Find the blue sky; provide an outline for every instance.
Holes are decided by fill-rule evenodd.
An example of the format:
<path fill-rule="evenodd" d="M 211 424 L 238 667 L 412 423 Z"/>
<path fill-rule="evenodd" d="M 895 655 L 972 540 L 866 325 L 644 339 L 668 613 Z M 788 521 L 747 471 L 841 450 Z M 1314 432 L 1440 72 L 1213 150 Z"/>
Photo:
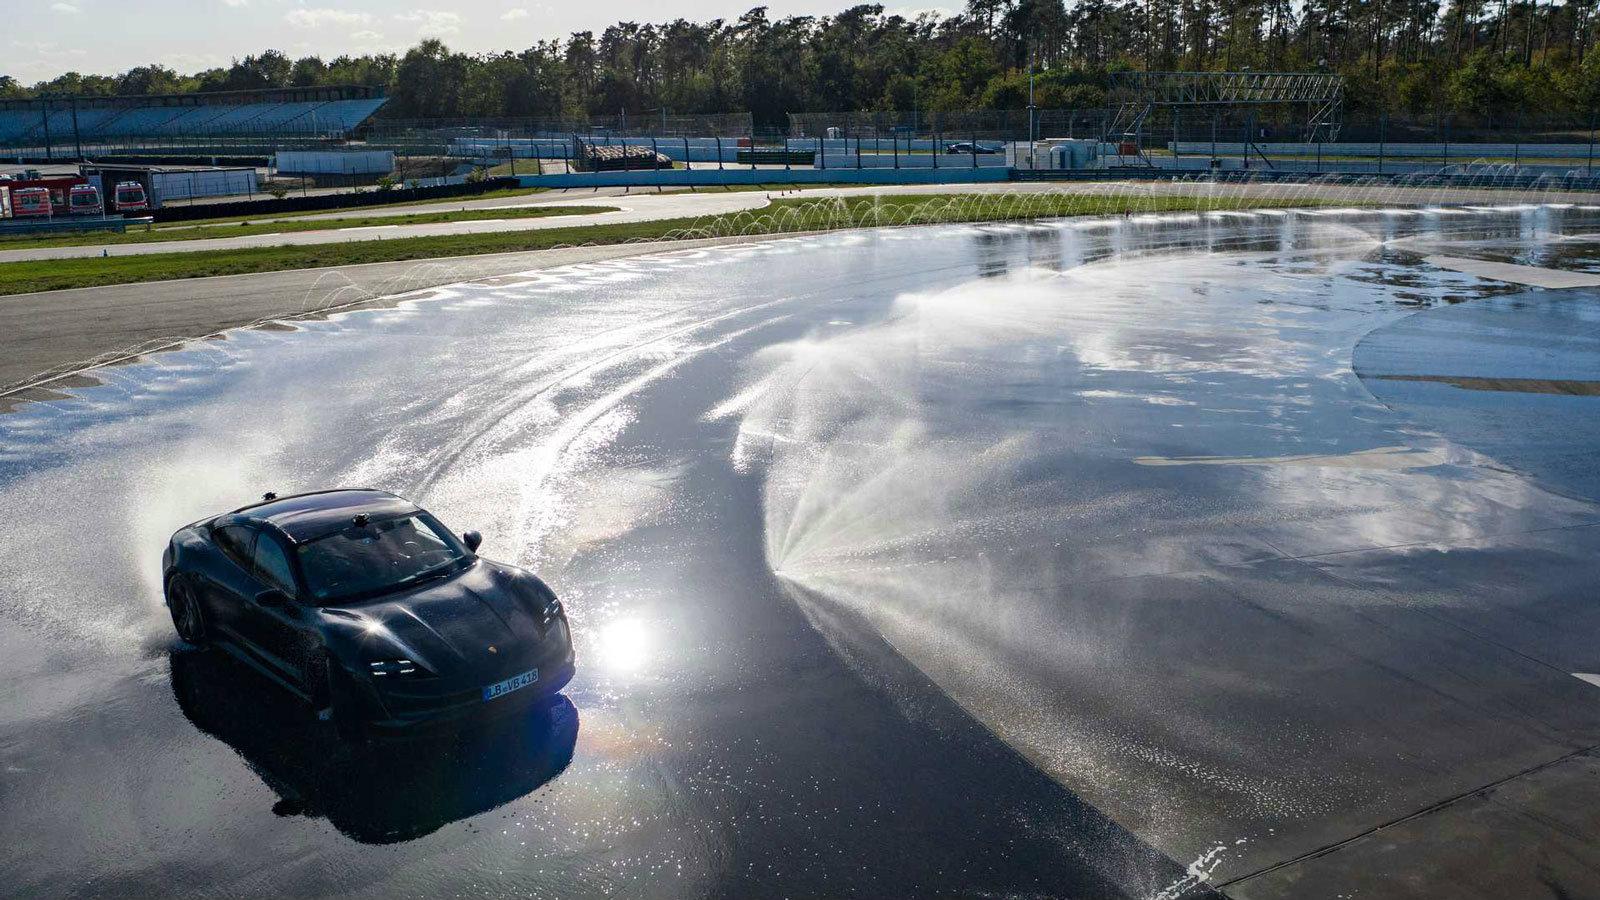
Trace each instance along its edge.
<path fill-rule="evenodd" d="M 161 63 L 185 72 L 227 64 L 231 58 L 273 47 L 293 56 L 404 50 L 422 37 L 439 37 L 453 47 L 474 52 L 525 48 L 538 40 L 559 37 L 583 28 L 597 31 L 618 20 L 665 21 L 680 17 L 692 19 L 733 18 L 760 4 L 759 0 L 683 0 L 646 4 L 621 0 L 591 0 L 581 3 L 540 0 L 404 0 L 381 2 L 362 0 L 27 0 L 6 10 L 0 39 L 0 71 L 28 84 L 66 72 L 115 73 L 139 64 Z M 766 4 L 772 16 L 833 13 L 852 5 L 852 0 L 775 0 Z M 891 11 L 909 15 L 921 10 L 959 7 L 957 2 L 900 5 L 886 2 Z"/>

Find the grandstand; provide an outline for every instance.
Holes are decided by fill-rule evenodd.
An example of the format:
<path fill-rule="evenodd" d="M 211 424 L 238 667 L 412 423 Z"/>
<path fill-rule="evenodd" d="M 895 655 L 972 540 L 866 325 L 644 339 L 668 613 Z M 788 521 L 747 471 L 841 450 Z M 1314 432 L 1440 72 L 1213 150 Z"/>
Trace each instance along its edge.
<path fill-rule="evenodd" d="M 165 152 L 270 152 L 284 147 L 345 140 L 387 101 L 374 89 L 357 87 L 318 87 L 310 88 L 125 97 L 53 97 L 30 100 L 0 101 L 0 155 L 61 159 L 159 150 Z"/>

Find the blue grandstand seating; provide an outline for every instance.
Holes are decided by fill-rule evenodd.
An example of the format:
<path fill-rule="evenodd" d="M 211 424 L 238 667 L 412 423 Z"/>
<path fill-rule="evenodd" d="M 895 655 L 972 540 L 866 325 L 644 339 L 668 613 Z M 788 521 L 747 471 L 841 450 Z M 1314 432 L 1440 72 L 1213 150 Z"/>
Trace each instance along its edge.
<path fill-rule="evenodd" d="M 77 112 L 76 135 L 84 143 L 238 135 L 342 137 L 373 115 L 385 102 L 384 98 L 189 105 L 154 104 L 146 106 L 80 106 Z M 44 141 L 45 119 L 38 110 L 0 109 L 0 146 L 30 146 Z M 74 139 L 73 115 L 70 108 L 51 108 L 48 118 L 48 128 L 52 143 L 60 144 Z"/>

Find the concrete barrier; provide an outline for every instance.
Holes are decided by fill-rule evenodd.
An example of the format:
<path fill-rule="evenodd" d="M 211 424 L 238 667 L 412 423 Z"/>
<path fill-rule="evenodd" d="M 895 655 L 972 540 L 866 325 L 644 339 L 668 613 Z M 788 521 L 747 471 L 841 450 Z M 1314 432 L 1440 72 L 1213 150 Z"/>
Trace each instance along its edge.
<path fill-rule="evenodd" d="M 584 173 L 517 176 L 524 187 L 569 188 L 632 186 L 704 186 L 770 184 L 948 184 L 1008 181 L 1009 170 L 1001 166 L 977 168 L 853 169 L 709 169 Z"/>
<path fill-rule="evenodd" d="M 914 169 L 927 168 L 972 170 L 974 157 L 969 154 L 954 154 L 870 152 L 870 146 L 859 154 L 855 152 L 832 154 L 817 158 L 818 167 L 833 170 L 861 168 L 866 169 Z M 1007 167 L 1007 162 L 1004 154 L 978 154 L 976 158 L 978 168 Z"/>
<path fill-rule="evenodd" d="M 1459 142 L 1329 142 L 1320 144 L 1312 142 L 1259 142 L 1254 146 L 1270 156 L 1328 157 L 1417 157 L 1436 159 L 1448 155 L 1452 161 L 1466 163 L 1476 158 L 1491 159 L 1558 159 L 1587 160 L 1595 151 L 1596 142 L 1576 140 L 1567 143 Z M 1210 141 L 1185 141 L 1177 143 L 1178 152 L 1183 155 L 1209 155 L 1214 147 Z M 1247 148 L 1238 142 L 1219 142 L 1214 145 L 1218 156 L 1241 156 Z M 1166 142 L 1165 152 L 1170 153 L 1172 142 Z M 1147 153 L 1162 152 L 1147 148 Z"/>

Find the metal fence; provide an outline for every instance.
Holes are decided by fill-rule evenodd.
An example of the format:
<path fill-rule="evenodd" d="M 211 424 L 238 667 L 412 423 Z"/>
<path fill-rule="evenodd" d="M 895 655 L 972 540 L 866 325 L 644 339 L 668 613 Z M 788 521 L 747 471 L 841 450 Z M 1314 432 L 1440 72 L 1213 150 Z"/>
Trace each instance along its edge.
<path fill-rule="evenodd" d="M 1115 110 L 848 111 L 791 113 L 786 128 L 762 129 L 747 115 L 675 116 L 658 111 L 602 117 L 451 121 L 372 120 L 350 140 L 235 128 L 92 144 L 61 141 L 50 147 L 0 147 L 0 158 L 114 158 L 120 156 L 259 160 L 278 150 L 323 149 L 393 150 L 399 159 L 398 179 L 461 177 L 473 167 L 490 167 L 498 174 L 532 174 L 568 171 L 576 139 L 590 144 L 646 147 L 670 158 L 678 168 L 938 168 L 1008 166 L 1029 169 L 1052 165 L 1016 148 L 1060 138 L 1096 143 L 1092 168 L 1112 170 L 1201 170 L 1368 174 L 1420 174 L 1498 169 L 1540 175 L 1594 175 L 1600 158 L 1600 109 L 1582 121 L 1524 113 L 1510 118 L 1463 115 L 1378 114 L 1344 118 L 1335 139 L 1305 140 L 1306 124 L 1284 110 L 1218 107 L 1155 108 L 1130 134 L 1111 134 Z"/>
<path fill-rule="evenodd" d="M 159 157 L 198 156 L 240 157 L 267 156 L 279 150 L 309 150 L 357 144 L 408 156 L 447 156 L 458 139 L 562 137 L 573 134 L 670 138 L 677 137 L 750 137 L 755 131 L 750 114 L 674 115 L 656 111 L 608 116 L 551 118 L 427 120 L 373 119 L 349 133 L 341 128 L 292 130 L 241 124 L 218 129 L 199 126 L 172 133 L 94 137 L 63 131 L 0 143 L 0 158 L 69 159 L 126 156 Z"/>
<path fill-rule="evenodd" d="M 422 155 L 432 152 L 447 154 L 450 147 L 463 141 L 522 140 L 553 138 L 568 139 L 572 136 L 658 138 L 747 138 L 756 133 L 750 113 L 703 115 L 671 115 L 659 111 L 588 117 L 446 120 L 431 119 L 421 120 L 377 119 L 364 126 L 358 134 L 358 139 L 376 148 L 389 149 L 408 155 Z"/>
<path fill-rule="evenodd" d="M 899 138 L 1005 141 L 1026 140 L 1031 126 L 1035 135 L 1074 138 L 1098 137 L 1103 133 L 1112 116 L 1112 110 L 1096 108 L 1065 110 L 1030 110 L 905 111 L 852 111 L 788 113 L 787 137 L 798 139 L 835 136 L 842 138 L 884 139 Z"/>
<path fill-rule="evenodd" d="M 288 133 L 280 129 L 239 127 L 222 130 L 210 130 L 198 127 L 181 133 L 89 137 L 75 135 L 71 132 L 29 136 L 25 139 L 0 145 L 0 159 L 55 160 L 72 160 L 117 157 L 165 158 L 170 157 L 247 157 L 268 155 L 279 149 L 313 149 L 341 146 L 346 142 L 344 134 L 334 129 L 324 134 Z"/>
<path fill-rule="evenodd" d="M 1112 135 L 1107 146 L 1115 165 L 1155 168 L 1230 168 L 1325 173 L 1412 174 L 1500 168 L 1549 175 L 1594 174 L 1600 143 L 1600 115 L 1591 115 L 1587 121 L 1554 118 L 1496 121 L 1478 117 L 1441 115 L 1430 117 L 1381 114 L 1345 119 L 1335 136 L 1306 141 L 1304 123 L 1234 110 L 1167 109 L 1147 118 L 1135 135 Z"/>
<path fill-rule="evenodd" d="M 865 142 L 874 147 L 894 145 L 910 150 L 982 144 L 1017 144 L 1062 139 L 1089 139 L 1104 142 L 1097 155 L 1105 168 L 1282 170 L 1304 172 L 1391 174 L 1451 170 L 1466 167 L 1507 167 L 1551 174 L 1594 173 L 1600 141 L 1600 110 L 1583 120 L 1526 113 L 1512 117 L 1442 114 L 1425 116 L 1382 113 L 1345 119 L 1335 133 L 1320 128 L 1315 139 L 1306 140 L 1307 124 L 1289 110 L 1239 106 L 1155 107 L 1131 133 L 1118 133 L 1115 109 L 927 112 L 909 111 L 850 111 L 791 113 L 785 138 L 794 141 L 838 139 L 850 143 Z M 1024 169 L 1036 163 L 1032 154 L 1025 154 Z"/>

